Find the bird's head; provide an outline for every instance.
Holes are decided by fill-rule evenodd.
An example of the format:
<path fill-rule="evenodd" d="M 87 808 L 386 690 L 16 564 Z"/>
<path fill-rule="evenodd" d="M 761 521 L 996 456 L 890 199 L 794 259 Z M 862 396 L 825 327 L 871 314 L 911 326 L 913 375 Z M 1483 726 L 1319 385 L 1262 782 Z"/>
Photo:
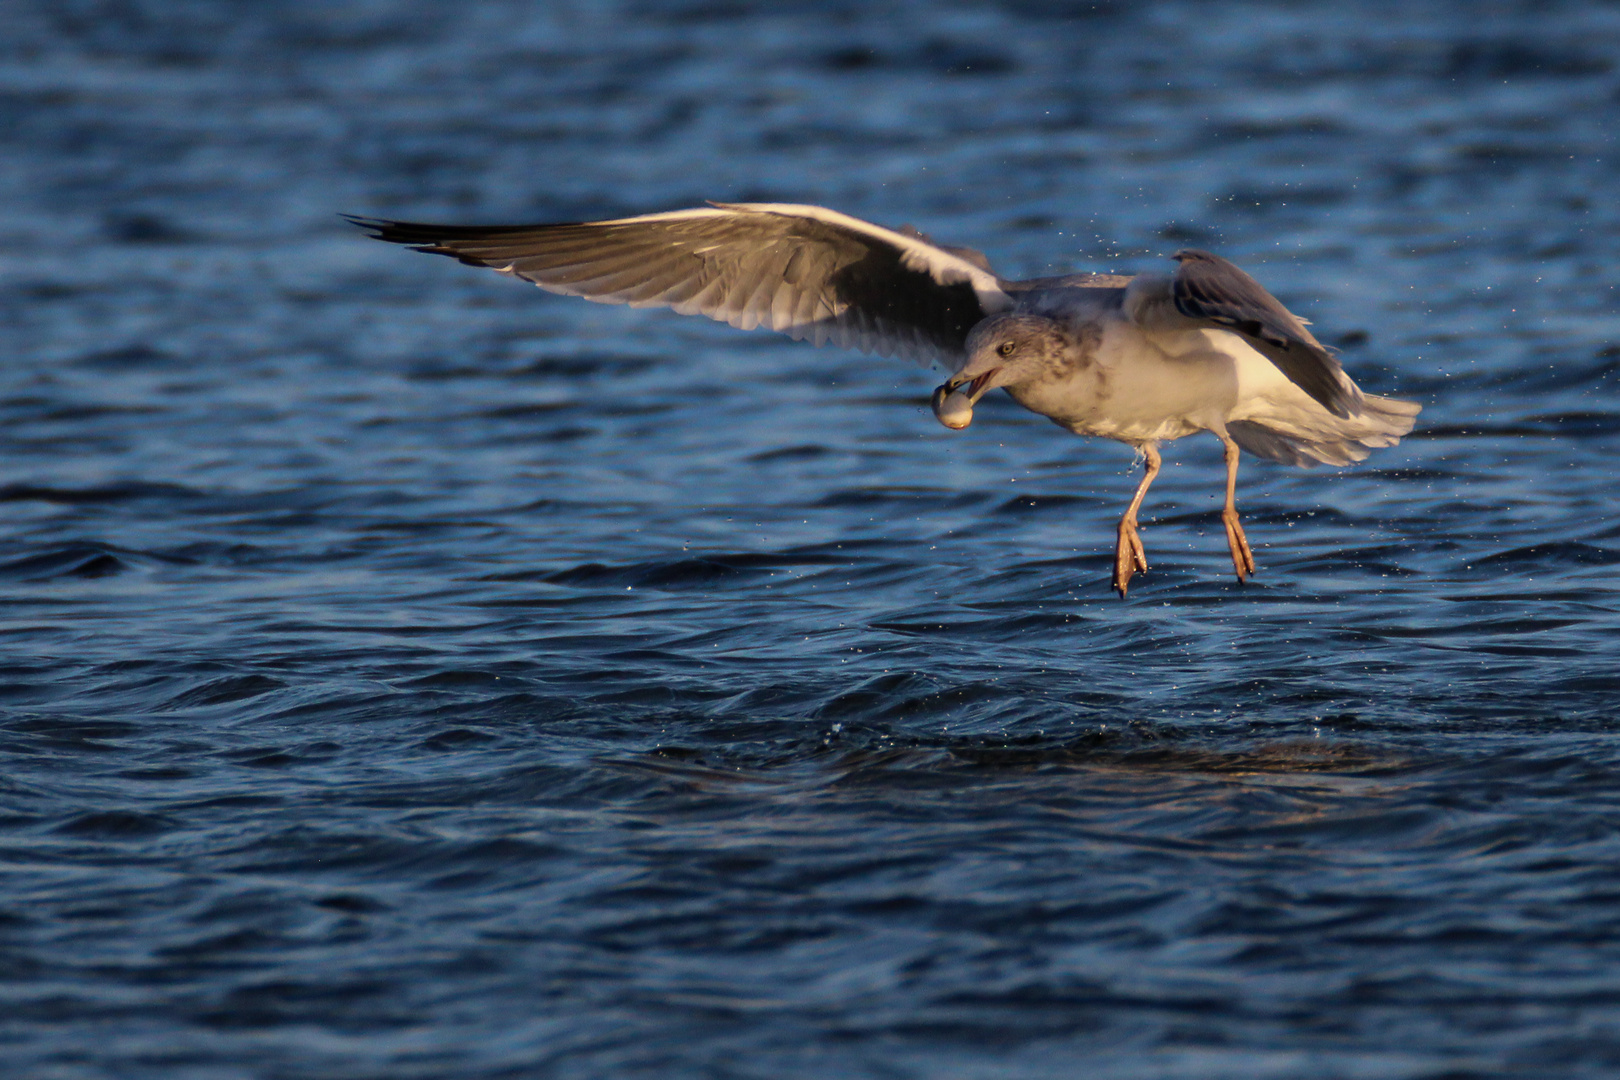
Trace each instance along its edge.
<path fill-rule="evenodd" d="M 1043 316 L 1026 314 L 994 315 L 978 323 L 970 332 L 965 343 L 966 363 L 943 385 L 948 394 L 961 390 L 972 405 L 992 388 L 1011 386 L 1043 377 L 1064 365 L 1066 351 L 1072 343 L 1070 336 L 1057 321 Z"/>

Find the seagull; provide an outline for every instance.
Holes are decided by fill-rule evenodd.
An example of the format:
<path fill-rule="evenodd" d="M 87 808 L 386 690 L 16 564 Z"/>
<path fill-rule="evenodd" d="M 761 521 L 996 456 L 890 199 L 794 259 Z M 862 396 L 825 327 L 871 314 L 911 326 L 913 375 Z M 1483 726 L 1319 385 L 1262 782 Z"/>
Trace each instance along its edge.
<path fill-rule="evenodd" d="M 765 327 L 800 340 L 932 363 L 950 374 L 932 395 L 935 417 L 949 429 L 966 428 L 978 401 L 992 389 L 1004 389 L 1017 403 L 1078 435 L 1114 439 L 1135 449 L 1145 471 L 1118 526 L 1112 587 L 1124 599 L 1134 573 L 1148 570 L 1138 524 L 1138 509 L 1162 465 L 1158 444 L 1203 431 L 1221 440 L 1227 473 L 1222 519 L 1238 583 L 1255 574 L 1254 558 L 1235 506 L 1239 451 L 1298 466 L 1353 464 L 1376 448 L 1393 446 L 1413 428 L 1419 404 L 1362 393 L 1327 348 L 1253 277 L 1219 255 L 1189 248 L 1174 252 L 1174 272 L 1126 275 L 1086 273 L 1014 281 L 998 276 L 978 250 L 941 244 L 909 226 L 891 230 L 823 207 L 791 204 L 711 203 L 702 207 L 603 221 L 505 226 L 437 225 L 342 215 L 374 237 L 521 278 L 555 294 L 710 317 L 744 330 Z"/>

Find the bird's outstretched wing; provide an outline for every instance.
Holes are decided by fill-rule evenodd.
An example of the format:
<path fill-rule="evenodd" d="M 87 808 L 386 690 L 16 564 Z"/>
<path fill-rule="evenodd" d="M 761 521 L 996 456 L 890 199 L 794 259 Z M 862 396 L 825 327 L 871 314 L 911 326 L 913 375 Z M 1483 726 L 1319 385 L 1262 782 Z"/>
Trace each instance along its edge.
<path fill-rule="evenodd" d="M 1172 257 L 1180 264 L 1171 279 L 1170 290 L 1174 307 L 1181 315 L 1239 333 L 1283 372 L 1287 377 L 1336 416 L 1347 417 L 1362 412 L 1363 397 L 1332 354 L 1316 340 L 1300 319 L 1293 315 L 1256 280 L 1228 260 L 1203 250 L 1183 249 Z"/>
<path fill-rule="evenodd" d="M 979 254 L 937 245 L 913 230 L 893 231 L 821 207 L 784 204 L 714 204 L 704 207 L 608 221 L 518 226 L 431 225 L 346 216 L 375 237 L 520 277 L 554 293 L 637 307 L 667 307 L 683 314 L 701 314 L 746 330 L 763 326 L 799 339 L 958 367 L 967 333 L 980 320 L 1013 304 Z"/>

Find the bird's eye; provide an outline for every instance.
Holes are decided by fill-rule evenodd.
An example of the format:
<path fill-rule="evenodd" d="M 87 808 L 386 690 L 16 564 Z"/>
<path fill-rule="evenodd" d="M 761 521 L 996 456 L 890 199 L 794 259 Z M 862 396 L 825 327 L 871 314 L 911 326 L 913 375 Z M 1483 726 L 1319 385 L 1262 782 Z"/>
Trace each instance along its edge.
<path fill-rule="evenodd" d="M 1000 344 L 997 348 L 997 353 L 1001 356 L 1006 357 L 1016 350 L 1016 344 L 1011 341 L 1007 341 Z"/>

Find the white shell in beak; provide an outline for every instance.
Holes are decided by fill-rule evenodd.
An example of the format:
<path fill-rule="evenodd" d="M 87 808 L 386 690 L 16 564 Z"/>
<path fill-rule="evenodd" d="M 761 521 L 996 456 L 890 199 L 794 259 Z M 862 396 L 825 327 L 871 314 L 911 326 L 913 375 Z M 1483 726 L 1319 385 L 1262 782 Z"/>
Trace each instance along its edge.
<path fill-rule="evenodd" d="M 972 422 L 973 410 L 973 403 L 969 396 L 960 389 L 948 393 L 946 386 L 941 385 L 933 392 L 932 403 L 934 414 L 941 424 L 956 431 L 965 428 Z"/>

